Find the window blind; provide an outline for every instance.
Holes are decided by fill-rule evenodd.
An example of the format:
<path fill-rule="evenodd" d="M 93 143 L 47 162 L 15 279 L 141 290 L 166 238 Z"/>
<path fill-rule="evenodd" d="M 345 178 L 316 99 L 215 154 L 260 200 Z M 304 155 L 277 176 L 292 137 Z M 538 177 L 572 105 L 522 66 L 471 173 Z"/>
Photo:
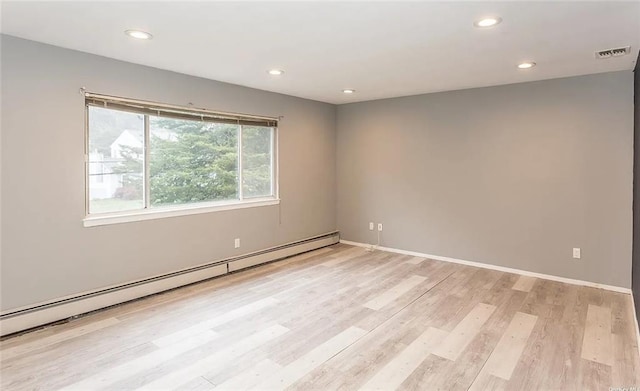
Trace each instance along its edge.
<path fill-rule="evenodd" d="M 133 112 L 155 116 L 209 122 L 235 124 L 253 126 L 278 127 L 278 118 L 212 111 L 207 109 L 197 108 L 185 106 L 177 106 L 148 101 L 137 100 L 98 94 L 88 92 L 84 92 L 85 100 L 86 105 Z"/>

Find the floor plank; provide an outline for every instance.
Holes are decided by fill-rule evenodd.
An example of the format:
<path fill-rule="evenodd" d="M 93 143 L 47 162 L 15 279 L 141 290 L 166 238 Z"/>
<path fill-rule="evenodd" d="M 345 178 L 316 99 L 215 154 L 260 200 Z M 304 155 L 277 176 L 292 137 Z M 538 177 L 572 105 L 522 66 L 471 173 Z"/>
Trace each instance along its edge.
<path fill-rule="evenodd" d="M 525 292 L 530 292 L 537 279 L 533 277 L 525 276 L 520 276 L 517 282 L 513 285 L 513 289 Z"/>
<path fill-rule="evenodd" d="M 228 391 L 243 390 L 254 388 L 265 382 L 266 379 L 282 369 L 282 366 L 268 359 L 265 359 L 250 369 L 220 384 L 215 386 L 215 390 L 224 390 Z"/>
<path fill-rule="evenodd" d="M 502 336 L 485 365 L 483 369 L 490 374 L 506 380 L 510 379 L 514 369 L 520 358 L 530 334 L 537 320 L 536 316 L 523 313 L 517 312 L 513 318 L 507 329 Z"/>
<path fill-rule="evenodd" d="M 397 355 L 370 379 L 366 384 L 361 387 L 361 390 L 393 390 L 399 387 L 406 378 L 421 364 L 425 357 L 429 355 L 434 346 L 447 336 L 447 332 L 433 328 L 429 328 Z"/>
<path fill-rule="evenodd" d="M 232 360 L 246 352 L 257 348 L 262 344 L 270 340 L 279 337 L 290 330 L 280 325 L 275 325 L 239 341 L 228 348 L 217 352 L 185 367 L 163 376 L 139 388 L 139 390 L 175 389 L 190 381 L 207 373 L 210 368 L 215 366 L 220 362 Z"/>
<path fill-rule="evenodd" d="M 439 356 L 450 360 L 455 361 L 462 352 L 477 334 L 482 326 L 495 310 L 495 306 L 479 303 L 451 332 L 435 349 L 433 353 Z"/>
<path fill-rule="evenodd" d="M 366 331 L 355 327 L 351 327 L 346 330 L 326 341 L 308 353 L 281 369 L 261 383 L 256 386 L 255 389 L 264 390 L 281 390 L 285 389 L 312 370 L 344 349 L 355 342 L 366 334 Z"/>
<path fill-rule="evenodd" d="M 176 343 L 188 337 L 211 329 L 217 326 L 254 312 L 259 311 L 267 307 L 272 306 L 278 303 L 278 301 L 272 298 L 266 298 L 243 306 L 219 316 L 204 321 L 170 334 L 153 340 L 152 343 L 159 347 L 165 347 Z"/>
<path fill-rule="evenodd" d="M 1 350 L 0 355 L 2 360 L 10 359 L 12 357 L 24 354 L 36 349 L 40 349 L 91 333 L 97 330 L 112 326 L 120 322 L 115 318 L 109 318 L 107 319 L 95 322 L 79 327 L 72 328 L 65 331 L 26 343 L 5 349 Z"/>
<path fill-rule="evenodd" d="M 612 365 L 612 346 L 611 323 L 611 309 L 594 305 L 588 305 L 587 316 L 582 351 L 582 358 L 610 366 Z"/>
<path fill-rule="evenodd" d="M 145 355 L 130 360 L 120 365 L 112 367 L 104 371 L 69 386 L 62 388 L 62 390 L 67 391 L 75 390 L 78 391 L 103 389 L 137 373 L 156 366 L 160 363 L 174 358 L 190 350 L 207 343 L 220 336 L 210 331 L 203 331 L 199 333 L 183 339 L 172 345 L 166 345 L 162 348 Z"/>
<path fill-rule="evenodd" d="M 397 285 L 367 302 L 364 306 L 371 309 L 378 310 L 384 307 L 426 280 L 426 278 L 421 276 L 413 275 L 402 281 Z"/>

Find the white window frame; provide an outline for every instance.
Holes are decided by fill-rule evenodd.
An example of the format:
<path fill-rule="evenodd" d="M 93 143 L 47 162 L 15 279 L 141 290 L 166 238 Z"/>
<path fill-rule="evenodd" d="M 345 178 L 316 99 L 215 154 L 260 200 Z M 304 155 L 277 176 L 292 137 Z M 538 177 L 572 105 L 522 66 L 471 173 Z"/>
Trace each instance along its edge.
<path fill-rule="evenodd" d="M 254 118 L 274 120 L 277 124 L 271 127 L 271 166 L 272 170 L 271 191 L 272 196 L 245 198 L 243 194 L 242 151 L 243 124 L 239 124 L 238 137 L 238 199 L 221 201 L 200 202 L 191 204 L 160 206 L 151 207 L 150 203 L 149 174 L 149 159 L 150 155 L 149 140 L 150 135 L 149 124 L 149 113 L 139 112 L 139 114 L 144 115 L 144 158 L 143 165 L 144 175 L 143 188 L 144 194 L 143 199 L 144 205 L 143 209 L 105 213 L 89 213 L 90 199 L 89 158 L 89 110 L 90 104 L 85 101 L 85 143 L 84 147 L 85 215 L 83 222 L 84 227 L 90 227 L 165 218 L 248 208 L 276 205 L 280 204 L 279 189 L 278 126 L 277 118 L 250 116 L 229 113 L 213 112 L 203 109 L 195 109 L 188 107 L 172 106 L 151 102 L 134 100 L 95 94 L 85 92 L 85 96 L 100 97 L 115 101 L 130 102 L 141 105 L 146 105 L 154 107 L 164 107 L 188 113 L 200 114 L 205 113 L 226 118 Z M 107 104 L 105 108 L 110 109 Z"/>

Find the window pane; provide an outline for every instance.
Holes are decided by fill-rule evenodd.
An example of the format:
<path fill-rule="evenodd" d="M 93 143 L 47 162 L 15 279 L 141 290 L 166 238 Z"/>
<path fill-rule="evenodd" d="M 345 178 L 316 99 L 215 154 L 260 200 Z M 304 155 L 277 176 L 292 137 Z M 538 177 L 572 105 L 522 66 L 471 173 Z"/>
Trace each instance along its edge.
<path fill-rule="evenodd" d="M 102 213 L 123 211 L 143 208 L 143 166 L 144 120 L 143 115 L 89 106 L 89 163 L 88 167 L 89 199 L 89 213 Z"/>
<path fill-rule="evenodd" d="M 250 126 L 244 126 L 242 132 L 242 154 L 243 194 L 244 198 L 272 196 L 272 146 L 273 128 L 268 127 Z"/>
<path fill-rule="evenodd" d="M 151 206 L 184 204 L 207 201 L 217 201 L 238 199 L 238 125 L 221 124 L 150 116 L 150 196 Z"/>

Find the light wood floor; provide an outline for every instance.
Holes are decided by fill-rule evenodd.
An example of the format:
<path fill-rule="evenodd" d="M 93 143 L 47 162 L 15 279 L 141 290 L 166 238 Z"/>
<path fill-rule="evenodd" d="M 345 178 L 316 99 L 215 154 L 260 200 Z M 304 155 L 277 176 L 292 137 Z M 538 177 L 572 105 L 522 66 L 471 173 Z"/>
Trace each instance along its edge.
<path fill-rule="evenodd" d="M 105 310 L 70 322 L 9 339 L 0 344 L 2 390 L 65 390 L 132 389 L 233 390 L 246 389 L 347 390 L 607 390 L 611 387 L 640 387 L 640 366 L 630 295 L 384 252 L 370 252 L 344 245 L 334 246 Z"/>

